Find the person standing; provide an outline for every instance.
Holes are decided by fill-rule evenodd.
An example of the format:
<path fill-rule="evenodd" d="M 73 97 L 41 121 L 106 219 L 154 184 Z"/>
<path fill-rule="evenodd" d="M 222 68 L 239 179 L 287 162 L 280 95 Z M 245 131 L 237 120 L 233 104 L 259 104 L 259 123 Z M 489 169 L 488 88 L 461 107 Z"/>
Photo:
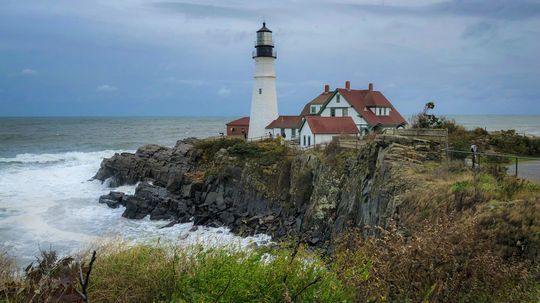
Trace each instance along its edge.
<path fill-rule="evenodd" d="M 470 151 L 472 154 L 472 168 L 475 168 L 475 163 L 477 167 L 479 165 L 477 155 L 478 148 L 476 144 L 472 144 L 470 147 Z"/>

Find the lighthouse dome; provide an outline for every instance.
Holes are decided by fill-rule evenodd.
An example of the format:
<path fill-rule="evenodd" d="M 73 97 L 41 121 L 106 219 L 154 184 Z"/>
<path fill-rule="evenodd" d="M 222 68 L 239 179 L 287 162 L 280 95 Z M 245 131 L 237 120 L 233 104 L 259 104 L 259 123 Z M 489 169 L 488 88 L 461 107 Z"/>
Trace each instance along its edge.
<path fill-rule="evenodd" d="M 267 32 L 272 33 L 272 31 L 266 27 L 266 23 L 264 22 L 263 21 L 263 25 L 257 32 L 257 33 L 262 32 Z"/>

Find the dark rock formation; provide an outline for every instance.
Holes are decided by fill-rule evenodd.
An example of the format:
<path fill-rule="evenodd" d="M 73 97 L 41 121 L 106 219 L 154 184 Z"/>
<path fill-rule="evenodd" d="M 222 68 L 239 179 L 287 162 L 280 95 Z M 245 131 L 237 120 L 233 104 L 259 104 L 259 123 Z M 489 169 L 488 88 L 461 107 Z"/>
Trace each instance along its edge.
<path fill-rule="evenodd" d="M 219 164 L 217 171 L 205 177 L 195 178 L 194 174 L 201 169 L 201 151 L 194 147 L 195 139 L 180 140 L 173 148 L 150 145 L 142 146 L 135 154 L 123 153 L 104 160 L 95 178 L 103 181 L 110 178 L 112 186 L 140 183 L 133 196 L 126 195 L 119 200 L 126 208 L 123 217 L 139 219 L 149 215 L 151 219 L 169 219 L 179 223 L 193 220 L 195 225 L 227 226 L 239 234 L 267 233 L 277 238 L 301 234 L 306 242 L 316 246 L 331 239 L 348 227 L 363 227 L 366 234 L 377 235 L 379 227 L 384 229 L 392 218 L 396 218 L 401 194 L 412 186 L 400 175 L 401 167 L 416 164 L 439 156 L 439 152 L 421 141 L 402 137 L 380 136 L 373 142 L 365 144 L 359 149 L 336 163 L 309 151 L 297 153 L 294 157 L 271 165 L 258 163 L 257 158 L 239 161 L 228 153 L 227 149 L 221 149 L 215 155 L 214 164 Z M 100 197 L 100 202 L 115 201 L 110 195 Z"/>
<path fill-rule="evenodd" d="M 123 199 L 125 195 L 124 193 L 120 192 L 111 191 L 109 194 L 100 196 L 99 201 L 99 203 L 104 203 L 108 205 L 109 207 L 113 208 L 117 208 L 121 205 L 125 206 L 125 200 Z"/>

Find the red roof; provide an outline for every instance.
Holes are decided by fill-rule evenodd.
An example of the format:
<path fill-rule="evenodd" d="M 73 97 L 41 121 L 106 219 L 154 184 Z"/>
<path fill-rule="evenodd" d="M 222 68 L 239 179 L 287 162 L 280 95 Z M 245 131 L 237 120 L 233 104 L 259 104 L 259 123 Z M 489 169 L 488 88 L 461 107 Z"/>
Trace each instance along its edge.
<path fill-rule="evenodd" d="M 397 125 L 406 124 L 406 121 L 393 106 L 387 98 L 379 91 L 361 90 L 350 90 L 339 88 L 337 90 L 349 103 L 370 125 L 374 126 L 379 124 L 383 125 Z M 388 116 L 376 116 L 368 107 L 384 107 L 391 108 L 390 112 Z"/>
<path fill-rule="evenodd" d="M 328 92 L 324 92 L 306 104 L 303 109 L 300 115 L 303 117 L 303 116 L 312 115 L 310 110 L 310 106 L 313 105 L 322 105 L 326 103 L 334 94 L 334 93 L 335 92 L 332 91 Z"/>
<path fill-rule="evenodd" d="M 306 116 L 305 118 L 313 134 L 358 134 L 358 129 L 351 117 L 332 117 L 310 116 Z"/>
<path fill-rule="evenodd" d="M 266 125 L 266 129 L 275 128 L 299 128 L 301 125 L 302 121 L 302 117 L 300 116 L 279 116 L 278 118 L 273 121 L 267 126 Z"/>
<path fill-rule="evenodd" d="M 250 117 L 243 117 L 238 119 L 227 123 L 226 125 L 232 125 L 245 126 L 249 126 Z"/>

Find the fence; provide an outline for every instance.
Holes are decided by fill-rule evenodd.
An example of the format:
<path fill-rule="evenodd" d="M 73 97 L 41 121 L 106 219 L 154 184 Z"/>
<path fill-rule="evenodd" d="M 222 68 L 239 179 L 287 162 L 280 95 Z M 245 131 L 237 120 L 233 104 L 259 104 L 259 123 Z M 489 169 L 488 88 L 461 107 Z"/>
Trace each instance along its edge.
<path fill-rule="evenodd" d="M 446 144 L 448 141 L 448 129 L 385 129 L 383 132 L 384 134 L 411 137 L 431 141 L 443 144 Z"/>
<path fill-rule="evenodd" d="M 451 160 L 453 154 L 460 155 L 455 158 L 467 160 L 468 159 L 472 159 L 473 153 L 476 157 L 476 163 L 479 168 L 482 164 L 482 157 L 488 163 L 495 163 L 500 165 L 504 165 L 509 169 L 508 173 L 520 177 L 519 173 L 520 171 L 519 165 L 521 159 L 522 168 L 524 167 L 528 168 L 521 176 L 521 177 L 533 180 L 540 181 L 540 158 L 522 156 L 506 154 L 487 153 L 477 152 L 475 153 L 469 151 L 455 150 L 447 148 L 443 149 L 446 154 L 447 160 Z M 493 157 L 497 159 L 497 161 L 492 161 Z M 528 162 L 533 161 L 535 162 Z"/>

